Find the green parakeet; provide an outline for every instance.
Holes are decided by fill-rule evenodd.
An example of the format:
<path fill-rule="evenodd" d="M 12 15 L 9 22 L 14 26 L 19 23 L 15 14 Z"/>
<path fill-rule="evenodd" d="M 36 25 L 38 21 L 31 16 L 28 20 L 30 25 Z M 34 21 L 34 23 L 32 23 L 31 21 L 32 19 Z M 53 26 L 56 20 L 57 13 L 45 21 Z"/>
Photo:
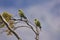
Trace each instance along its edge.
<path fill-rule="evenodd" d="M 35 25 L 40 28 L 41 31 L 41 25 L 38 19 L 34 19 Z"/>
<path fill-rule="evenodd" d="M 22 9 L 18 10 L 19 15 L 21 18 L 22 20 L 22 18 L 27 19 L 27 18 L 24 14 L 22 10 L 20 10 Z"/>

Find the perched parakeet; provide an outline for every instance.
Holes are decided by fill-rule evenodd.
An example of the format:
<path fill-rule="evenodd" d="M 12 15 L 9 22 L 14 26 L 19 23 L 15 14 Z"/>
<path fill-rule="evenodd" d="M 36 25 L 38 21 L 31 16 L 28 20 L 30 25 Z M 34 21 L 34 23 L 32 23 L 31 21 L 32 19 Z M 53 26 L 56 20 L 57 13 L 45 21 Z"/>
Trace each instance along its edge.
<path fill-rule="evenodd" d="M 38 19 L 34 19 L 35 25 L 40 28 L 41 31 L 41 25 Z"/>
<path fill-rule="evenodd" d="M 22 10 L 18 10 L 19 15 L 21 18 L 22 20 L 22 18 L 27 19 L 27 18 L 24 14 Z"/>

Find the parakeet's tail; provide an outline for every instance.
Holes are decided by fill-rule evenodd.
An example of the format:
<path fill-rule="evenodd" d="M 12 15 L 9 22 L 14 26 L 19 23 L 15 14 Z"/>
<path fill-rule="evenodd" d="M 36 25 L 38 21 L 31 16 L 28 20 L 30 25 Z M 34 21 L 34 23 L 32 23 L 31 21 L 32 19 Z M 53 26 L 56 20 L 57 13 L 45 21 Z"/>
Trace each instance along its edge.
<path fill-rule="evenodd" d="M 27 19 L 26 15 L 25 17 L 24 15 L 24 19 Z"/>
<path fill-rule="evenodd" d="M 41 32 L 41 26 L 39 27 L 40 29 Z"/>

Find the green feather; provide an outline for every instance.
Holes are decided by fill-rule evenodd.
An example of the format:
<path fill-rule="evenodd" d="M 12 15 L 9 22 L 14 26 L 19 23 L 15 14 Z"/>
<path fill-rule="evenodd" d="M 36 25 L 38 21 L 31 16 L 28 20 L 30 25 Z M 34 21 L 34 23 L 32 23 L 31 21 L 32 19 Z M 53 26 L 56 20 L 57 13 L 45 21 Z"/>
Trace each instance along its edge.
<path fill-rule="evenodd" d="M 34 19 L 35 25 L 41 29 L 41 25 L 39 21 L 40 20 Z"/>
<path fill-rule="evenodd" d="M 24 14 L 22 10 L 18 10 L 19 14 L 19 16 L 25 19 L 27 19 L 27 18 Z"/>

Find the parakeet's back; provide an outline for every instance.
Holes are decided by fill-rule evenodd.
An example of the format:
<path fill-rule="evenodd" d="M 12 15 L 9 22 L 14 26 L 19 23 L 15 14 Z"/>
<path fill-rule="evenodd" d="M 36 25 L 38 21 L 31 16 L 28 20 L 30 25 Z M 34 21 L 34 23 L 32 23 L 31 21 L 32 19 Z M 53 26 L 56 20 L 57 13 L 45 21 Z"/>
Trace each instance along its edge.
<path fill-rule="evenodd" d="M 25 18 L 23 19 L 27 19 L 27 18 L 24 14 L 22 10 L 18 10 L 19 14 L 19 16 Z"/>
<path fill-rule="evenodd" d="M 24 16 L 24 12 L 23 14 L 22 10 L 18 10 L 19 12 L 19 14 L 22 18 Z"/>
<path fill-rule="evenodd" d="M 35 21 L 36 26 L 40 26 L 40 23 L 36 18 Z"/>
<path fill-rule="evenodd" d="M 39 26 L 40 26 L 40 22 L 37 20 L 36 25 Z"/>

